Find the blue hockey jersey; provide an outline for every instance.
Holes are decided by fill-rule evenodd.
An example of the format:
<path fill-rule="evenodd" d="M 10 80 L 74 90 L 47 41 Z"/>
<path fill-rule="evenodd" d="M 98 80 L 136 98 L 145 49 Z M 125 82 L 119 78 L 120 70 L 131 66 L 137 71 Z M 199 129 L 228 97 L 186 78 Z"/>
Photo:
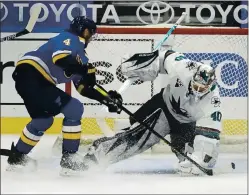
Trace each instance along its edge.
<path fill-rule="evenodd" d="M 17 63 L 17 67 L 22 64 L 27 63 L 31 65 L 37 69 L 47 80 L 54 84 L 66 83 L 79 77 L 79 75 L 69 75 L 65 73 L 63 69 L 55 64 L 56 60 L 66 57 L 67 55 L 71 55 L 76 58 L 78 62 L 85 65 L 88 63 L 88 59 L 85 53 L 85 41 L 84 39 L 73 34 L 69 32 L 63 32 L 56 36 L 57 37 L 52 38 L 47 42 L 38 48 L 37 50 L 26 53 Z"/>

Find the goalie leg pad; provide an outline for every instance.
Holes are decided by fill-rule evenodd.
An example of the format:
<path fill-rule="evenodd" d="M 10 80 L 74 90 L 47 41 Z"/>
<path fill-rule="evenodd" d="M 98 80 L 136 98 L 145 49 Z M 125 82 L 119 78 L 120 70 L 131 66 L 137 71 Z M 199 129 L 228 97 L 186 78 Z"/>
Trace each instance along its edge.
<path fill-rule="evenodd" d="M 197 135 L 196 137 L 195 135 L 194 146 L 194 152 L 193 154 L 199 158 L 197 159 L 200 159 L 203 166 L 210 169 L 214 168 L 215 165 L 218 157 L 219 151 L 219 140 L 206 137 L 201 135 Z"/>
<path fill-rule="evenodd" d="M 205 137 L 201 135 L 197 135 L 195 138 L 194 143 L 194 151 L 192 154 L 188 154 L 190 158 L 191 158 L 201 166 L 207 169 L 213 169 L 215 166 L 218 156 L 219 150 L 218 152 L 219 144 L 219 140 L 206 137 Z M 182 161 L 184 162 L 180 162 L 178 168 L 181 173 L 185 173 L 197 175 L 203 175 L 204 173 L 198 168 L 190 162 L 187 160 Z"/>
<path fill-rule="evenodd" d="M 193 148 L 193 144 L 195 136 L 195 129 L 196 123 L 180 123 L 177 121 L 174 122 L 169 124 L 173 125 L 171 127 L 170 139 L 171 138 L 172 147 L 178 150 L 179 151 L 184 152 L 188 151 L 188 147 L 187 149 L 186 146 L 191 148 L 192 146 Z M 183 156 L 177 153 L 172 150 L 172 152 L 174 152 L 180 161 L 184 159 Z M 174 120 L 170 120 L 171 123 Z"/>
<path fill-rule="evenodd" d="M 98 161 L 100 165 L 107 164 L 115 163 L 128 158 L 143 152 L 150 148 L 154 145 L 158 143 L 160 139 L 144 127 L 138 123 L 134 123 L 127 131 L 119 133 L 112 137 L 108 137 L 101 138 L 95 141 L 94 142 L 91 148 L 94 148 L 94 152 L 90 154 L 94 154 Z M 145 119 L 144 122 L 146 123 L 153 129 L 161 135 L 165 136 L 169 133 L 169 129 L 168 122 L 164 114 L 161 109 L 158 109 Z"/>

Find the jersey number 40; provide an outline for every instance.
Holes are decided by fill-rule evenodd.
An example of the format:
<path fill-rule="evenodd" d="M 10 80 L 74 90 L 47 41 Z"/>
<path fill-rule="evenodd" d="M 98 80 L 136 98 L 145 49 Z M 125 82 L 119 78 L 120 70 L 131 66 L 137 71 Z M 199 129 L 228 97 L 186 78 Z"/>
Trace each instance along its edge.
<path fill-rule="evenodd" d="M 217 111 L 211 114 L 211 118 L 215 121 L 219 121 L 220 123 L 222 116 L 221 112 Z"/>

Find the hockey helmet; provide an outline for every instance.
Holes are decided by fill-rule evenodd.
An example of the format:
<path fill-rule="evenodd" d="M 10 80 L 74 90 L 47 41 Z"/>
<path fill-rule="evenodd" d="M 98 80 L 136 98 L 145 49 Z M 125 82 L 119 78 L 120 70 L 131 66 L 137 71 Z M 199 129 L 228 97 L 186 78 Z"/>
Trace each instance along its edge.
<path fill-rule="evenodd" d="M 82 32 L 86 29 L 88 29 L 92 36 L 93 35 L 97 32 L 96 31 L 97 27 L 94 21 L 90 19 L 85 17 L 86 16 L 79 16 L 75 17 L 72 21 L 70 25 L 70 30 L 75 33 L 79 36 L 82 36 Z"/>
<path fill-rule="evenodd" d="M 192 78 L 191 85 L 192 91 L 195 96 L 196 100 L 200 99 L 206 94 L 214 90 L 217 84 L 216 79 L 215 71 L 211 66 L 204 64 L 200 64 L 202 65 L 198 66 L 197 70 L 193 77 Z"/>

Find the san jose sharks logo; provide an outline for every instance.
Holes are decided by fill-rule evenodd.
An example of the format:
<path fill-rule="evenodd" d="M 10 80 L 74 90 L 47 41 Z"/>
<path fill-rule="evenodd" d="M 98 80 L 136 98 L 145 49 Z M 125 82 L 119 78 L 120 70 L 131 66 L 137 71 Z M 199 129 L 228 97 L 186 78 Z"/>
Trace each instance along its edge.
<path fill-rule="evenodd" d="M 173 94 L 172 97 L 170 101 L 170 102 L 172 106 L 172 110 L 177 114 L 187 117 L 189 117 L 189 116 L 188 112 L 184 109 L 180 107 L 181 103 L 180 97 L 179 97 L 177 102 L 174 97 L 173 98 Z"/>
<path fill-rule="evenodd" d="M 220 107 L 221 102 L 219 98 L 216 96 L 215 96 L 211 98 L 211 104 L 215 105 L 213 106 L 216 107 Z"/>
<path fill-rule="evenodd" d="M 192 70 L 196 68 L 197 66 L 197 64 L 195 62 L 191 61 L 189 63 L 188 61 L 186 68 L 189 68 L 187 69 Z"/>
<path fill-rule="evenodd" d="M 183 85 L 183 84 L 180 79 L 177 78 L 177 80 L 175 86 L 176 87 L 182 87 Z"/>

